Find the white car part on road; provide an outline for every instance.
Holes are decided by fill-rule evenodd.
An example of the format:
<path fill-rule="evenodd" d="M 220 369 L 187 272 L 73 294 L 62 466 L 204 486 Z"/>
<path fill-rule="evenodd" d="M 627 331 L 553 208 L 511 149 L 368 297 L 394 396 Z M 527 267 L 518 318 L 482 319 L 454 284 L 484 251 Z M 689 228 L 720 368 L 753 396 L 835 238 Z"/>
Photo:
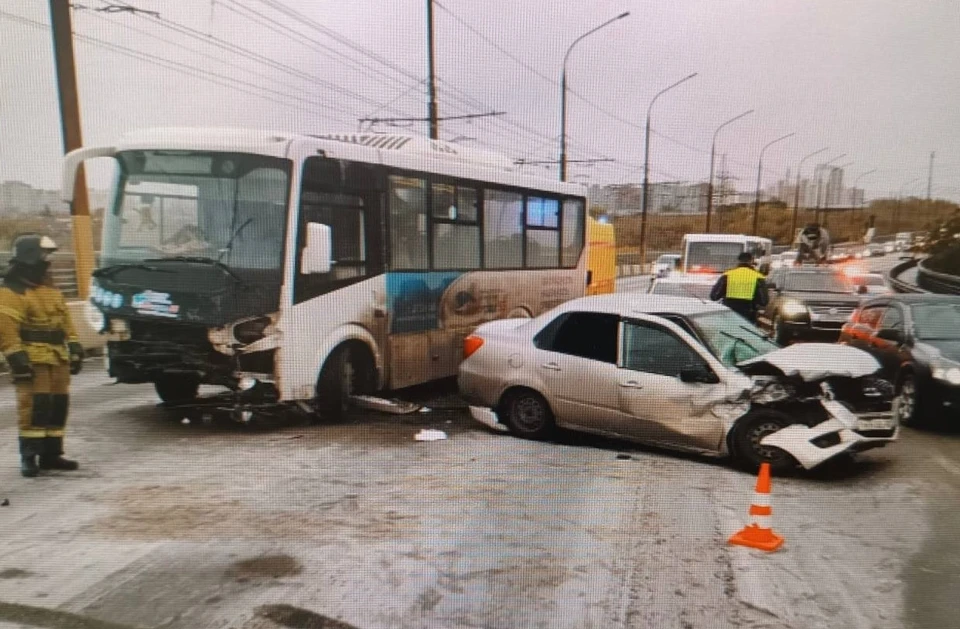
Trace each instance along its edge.
<path fill-rule="evenodd" d="M 486 407 L 474 406 L 469 406 L 469 411 L 473 419 L 495 430 L 502 432 L 508 432 L 508 428 L 504 424 L 500 423 L 498 416 L 494 410 Z"/>

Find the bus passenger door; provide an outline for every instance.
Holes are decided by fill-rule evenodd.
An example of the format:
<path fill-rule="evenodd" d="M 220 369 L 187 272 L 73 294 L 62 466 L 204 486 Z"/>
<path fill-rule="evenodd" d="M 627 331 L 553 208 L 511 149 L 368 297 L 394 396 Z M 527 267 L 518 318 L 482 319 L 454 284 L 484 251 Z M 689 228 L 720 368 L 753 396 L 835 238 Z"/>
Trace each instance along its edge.
<path fill-rule="evenodd" d="M 386 308 L 383 277 L 382 208 L 382 193 L 378 167 L 370 164 L 319 157 L 314 154 L 303 160 L 298 207 L 291 220 L 290 228 L 295 230 L 292 282 L 292 306 L 284 318 L 280 381 L 284 393 L 296 389 L 295 397 L 302 400 L 315 385 L 318 373 L 317 356 L 335 337 L 336 330 L 345 325 L 359 326 L 368 332 L 374 341 L 373 354 L 383 351 L 386 332 Z M 317 222 L 331 229 L 332 263 L 327 273 L 303 273 L 302 260 L 307 238 L 307 226 Z"/>

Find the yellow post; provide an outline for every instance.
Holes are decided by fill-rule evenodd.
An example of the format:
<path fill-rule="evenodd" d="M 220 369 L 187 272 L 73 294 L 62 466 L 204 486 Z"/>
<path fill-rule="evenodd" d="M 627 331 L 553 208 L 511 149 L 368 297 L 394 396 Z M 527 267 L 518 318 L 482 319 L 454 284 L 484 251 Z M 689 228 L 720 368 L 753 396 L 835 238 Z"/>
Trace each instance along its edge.
<path fill-rule="evenodd" d="M 50 7 L 58 90 L 59 94 L 64 148 L 64 153 L 82 147 L 79 105 L 73 49 L 71 17 L 69 0 L 50 0 Z M 73 220 L 73 243 L 75 255 L 75 264 L 79 296 L 83 300 L 87 300 L 95 261 L 94 256 L 92 230 L 86 184 L 85 172 L 81 163 L 74 182 L 74 198 L 70 209 Z"/>

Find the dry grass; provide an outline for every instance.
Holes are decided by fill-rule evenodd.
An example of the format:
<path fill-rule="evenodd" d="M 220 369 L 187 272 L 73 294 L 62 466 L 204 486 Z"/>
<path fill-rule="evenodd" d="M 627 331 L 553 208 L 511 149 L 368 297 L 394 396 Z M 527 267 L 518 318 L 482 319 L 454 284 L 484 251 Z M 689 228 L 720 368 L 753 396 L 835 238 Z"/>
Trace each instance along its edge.
<path fill-rule="evenodd" d="M 898 210 L 896 201 L 877 201 L 861 210 L 837 210 L 821 215 L 822 221 L 830 231 L 834 242 L 861 240 L 870 219 L 873 215 L 877 235 L 893 234 L 899 231 L 918 231 L 930 229 L 934 224 L 951 216 L 960 210 L 956 204 L 940 201 L 929 202 L 912 199 L 901 204 Z M 648 259 L 658 251 L 678 251 L 683 234 L 704 232 L 705 226 L 705 215 L 649 215 L 646 229 Z M 758 224 L 758 235 L 774 239 L 775 244 L 786 245 L 792 241 L 791 227 L 793 220 L 793 210 L 780 205 L 766 204 L 761 206 Z M 724 210 L 712 218 L 712 232 L 752 234 L 753 207 L 738 207 Z M 639 254 L 640 216 L 623 216 L 614 219 L 619 255 Z M 798 228 L 815 220 L 814 211 L 799 211 L 797 219 Z"/>

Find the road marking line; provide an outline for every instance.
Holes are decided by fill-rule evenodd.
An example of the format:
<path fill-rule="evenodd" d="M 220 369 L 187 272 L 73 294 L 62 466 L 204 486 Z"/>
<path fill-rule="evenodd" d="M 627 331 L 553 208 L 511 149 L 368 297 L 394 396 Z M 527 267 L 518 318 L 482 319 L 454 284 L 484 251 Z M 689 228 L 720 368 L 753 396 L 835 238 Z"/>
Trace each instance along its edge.
<path fill-rule="evenodd" d="M 935 454 L 934 459 L 939 465 L 951 473 L 959 477 L 960 477 L 960 466 L 959 466 L 948 459 L 941 454 Z"/>

